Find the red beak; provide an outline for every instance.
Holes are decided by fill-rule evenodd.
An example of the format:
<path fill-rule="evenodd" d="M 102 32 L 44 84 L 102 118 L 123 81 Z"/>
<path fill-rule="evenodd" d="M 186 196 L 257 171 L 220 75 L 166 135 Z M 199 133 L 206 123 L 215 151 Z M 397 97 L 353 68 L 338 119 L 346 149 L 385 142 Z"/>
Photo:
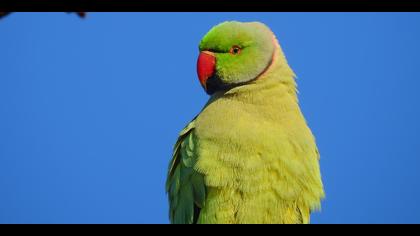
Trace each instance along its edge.
<path fill-rule="evenodd" d="M 213 53 L 208 51 L 201 51 L 199 55 L 197 63 L 197 72 L 199 80 L 204 89 L 207 90 L 206 84 L 208 79 L 213 76 L 215 71 L 216 59 Z"/>

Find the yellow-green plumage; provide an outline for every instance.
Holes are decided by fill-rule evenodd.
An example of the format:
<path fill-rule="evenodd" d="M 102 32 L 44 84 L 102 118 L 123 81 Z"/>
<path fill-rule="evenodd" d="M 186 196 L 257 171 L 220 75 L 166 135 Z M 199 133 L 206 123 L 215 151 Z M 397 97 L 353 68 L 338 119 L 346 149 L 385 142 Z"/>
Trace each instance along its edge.
<path fill-rule="evenodd" d="M 298 105 L 294 75 L 287 62 L 277 41 L 273 36 L 275 46 L 273 60 L 268 68 L 255 80 L 247 84 L 214 93 L 199 115 L 183 130 L 175 146 L 173 158 L 169 169 L 167 187 L 170 203 L 170 217 L 172 223 L 309 223 L 310 211 L 320 208 L 320 201 L 324 195 L 319 166 L 319 156 L 313 135 L 307 125 Z"/>

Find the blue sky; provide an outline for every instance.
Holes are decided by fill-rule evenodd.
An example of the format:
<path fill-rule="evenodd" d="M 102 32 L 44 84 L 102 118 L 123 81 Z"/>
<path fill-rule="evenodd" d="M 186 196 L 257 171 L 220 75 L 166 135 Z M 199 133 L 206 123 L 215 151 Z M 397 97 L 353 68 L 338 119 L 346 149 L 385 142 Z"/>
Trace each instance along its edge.
<path fill-rule="evenodd" d="M 327 196 L 322 205 L 322 212 L 313 214 L 312 223 L 420 223 L 420 122 L 420 88 L 420 13 L 90 13 L 85 20 L 63 13 L 15 13 L 0 21 L 0 223 L 168 223 L 168 204 L 164 189 L 167 167 L 177 135 L 184 125 L 197 114 L 208 98 L 198 83 L 195 69 L 199 40 L 214 25 L 226 20 L 263 21 L 276 33 L 291 66 L 298 77 L 300 103 L 305 116 L 316 137 L 321 154 L 321 168 Z"/>

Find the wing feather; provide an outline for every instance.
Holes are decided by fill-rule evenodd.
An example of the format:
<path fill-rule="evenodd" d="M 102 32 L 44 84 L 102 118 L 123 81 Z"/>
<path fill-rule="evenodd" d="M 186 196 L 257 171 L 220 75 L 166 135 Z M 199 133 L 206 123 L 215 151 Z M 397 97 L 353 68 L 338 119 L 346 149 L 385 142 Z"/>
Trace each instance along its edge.
<path fill-rule="evenodd" d="M 176 224 L 192 224 L 199 218 L 200 210 L 204 206 L 206 195 L 206 189 L 203 175 L 195 170 L 194 167 L 197 160 L 196 149 L 196 142 L 193 131 L 194 127 L 194 119 L 181 132 L 173 150 L 173 156 L 168 169 L 168 176 L 166 184 L 166 189 L 169 198 L 170 212 L 170 222 Z"/>

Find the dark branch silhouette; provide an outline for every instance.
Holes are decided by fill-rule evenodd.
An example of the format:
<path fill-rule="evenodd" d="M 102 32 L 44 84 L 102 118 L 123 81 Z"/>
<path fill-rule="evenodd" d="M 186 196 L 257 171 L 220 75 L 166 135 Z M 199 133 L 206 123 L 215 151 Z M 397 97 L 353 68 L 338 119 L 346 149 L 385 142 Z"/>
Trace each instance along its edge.
<path fill-rule="evenodd" d="M 85 18 L 86 16 L 86 12 L 66 12 L 69 13 L 73 13 L 77 14 L 80 18 Z M 13 12 L 0 12 L 0 19 L 2 19 L 2 18 L 7 16 L 8 15 L 12 13 Z"/>
<path fill-rule="evenodd" d="M 0 12 L 0 19 L 10 14 L 12 12 Z"/>
<path fill-rule="evenodd" d="M 86 16 L 86 12 L 72 12 L 76 14 L 81 18 L 85 18 Z M 71 12 L 66 12 L 69 13 L 73 13 Z"/>

